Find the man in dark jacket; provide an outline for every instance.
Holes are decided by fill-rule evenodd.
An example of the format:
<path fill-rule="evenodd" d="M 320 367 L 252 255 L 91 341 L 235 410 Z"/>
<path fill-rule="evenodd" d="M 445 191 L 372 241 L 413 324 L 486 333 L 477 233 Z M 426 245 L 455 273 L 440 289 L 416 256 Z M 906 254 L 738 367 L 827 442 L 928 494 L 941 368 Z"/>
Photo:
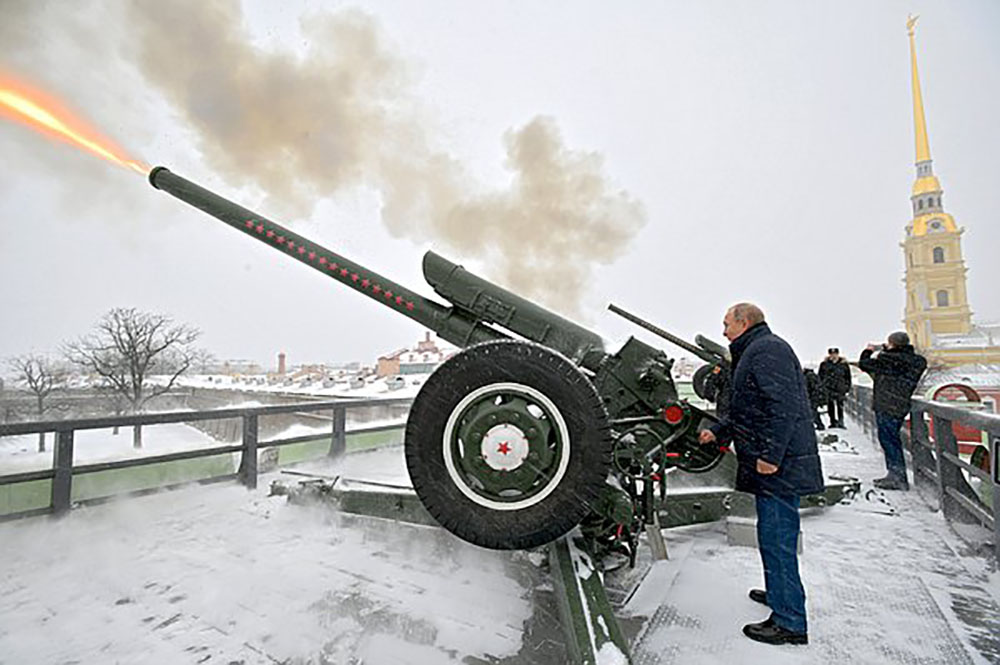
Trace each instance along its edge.
<path fill-rule="evenodd" d="M 710 401 L 714 401 L 716 405 L 716 415 L 721 418 L 727 414 L 729 405 L 730 387 L 730 368 L 721 364 L 716 364 L 709 372 L 704 381 L 705 390 L 706 394 L 710 396 Z"/>
<path fill-rule="evenodd" d="M 819 408 L 825 400 L 826 395 L 822 385 L 816 373 L 811 369 L 804 369 L 804 375 L 815 427 L 818 430 L 826 429 L 819 414 Z"/>
<path fill-rule="evenodd" d="M 773 612 L 766 621 L 746 625 L 742 631 L 751 639 L 772 644 L 806 644 L 808 640 L 804 590 L 799 575 L 797 553 L 800 496 L 823 491 L 823 478 L 803 371 L 795 354 L 788 344 L 770 331 L 759 308 L 749 303 L 741 303 L 729 308 L 724 319 L 724 334 L 729 339 L 732 359 L 729 413 L 712 427 L 700 432 L 699 441 L 706 443 L 735 440 L 738 464 L 736 489 L 756 496 L 758 544 L 764 568 L 765 590 L 753 589 L 750 594 L 751 599 L 769 606 Z"/>
<path fill-rule="evenodd" d="M 879 440 L 885 455 L 887 476 L 873 481 L 877 488 L 893 490 L 908 490 L 908 481 L 900 429 L 910 409 L 910 399 L 927 365 L 926 359 L 915 352 L 906 333 L 899 330 L 889 335 L 885 345 L 869 345 L 861 354 L 858 365 L 864 371 L 871 375 L 874 381 L 873 396 L 873 409 L 875 413 Z"/>
<path fill-rule="evenodd" d="M 819 365 L 818 376 L 822 387 L 826 394 L 827 410 L 831 428 L 844 428 L 844 400 L 851 387 L 851 372 L 848 362 L 840 356 L 838 348 L 829 348 L 828 357 Z"/>

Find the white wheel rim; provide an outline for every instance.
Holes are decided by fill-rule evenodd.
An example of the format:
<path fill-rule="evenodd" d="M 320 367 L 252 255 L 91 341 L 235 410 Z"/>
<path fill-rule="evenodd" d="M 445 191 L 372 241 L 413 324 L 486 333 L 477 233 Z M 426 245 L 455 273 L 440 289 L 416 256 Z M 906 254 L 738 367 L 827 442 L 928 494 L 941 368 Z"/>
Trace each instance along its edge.
<path fill-rule="evenodd" d="M 478 505 L 500 511 L 511 511 L 520 510 L 536 505 L 550 495 L 561 482 L 567 469 L 570 455 L 570 442 L 567 425 L 561 413 L 549 398 L 534 388 L 519 383 L 506 382 L 486 385 L 475 390 L 462 399 L 452 411 L 445 425 L 442 450 L 446 469 L 453 483 L 463 495 Z M 482 496 L 469 487 L 455 465 L 451 448 L 452 435 L 458 422 L 459 417 L 468 406 L 488 393 L 503 393 L 512 392 L 529 397 L 540 405 L 551 419 L 557 430 L 561 445 L 562 454 L 555 472 L 542 490 L 520 501 L 503 502 L 492 500 Z"/>

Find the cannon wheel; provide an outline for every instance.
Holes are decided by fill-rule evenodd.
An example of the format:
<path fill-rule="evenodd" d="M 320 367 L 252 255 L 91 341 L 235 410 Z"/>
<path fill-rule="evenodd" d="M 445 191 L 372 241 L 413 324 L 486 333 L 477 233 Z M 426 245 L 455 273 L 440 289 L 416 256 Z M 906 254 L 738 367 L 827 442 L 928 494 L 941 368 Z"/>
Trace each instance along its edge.
<path fill-rule="evenodd" d="M 406 464 L 415 490 L 426 509 L 441 525 L 467 542 L 493 549 L 521 549 L 544 545 L 569 531 L 583 519 L 604 485 L 610 466 L 611 438 L 607 412 L 591 381 L 569 359 L 541 345 L 513 340 L 497 340 L 469 347 L 443 363 L 423 385 L 410 410 L 405 435 Z"/>

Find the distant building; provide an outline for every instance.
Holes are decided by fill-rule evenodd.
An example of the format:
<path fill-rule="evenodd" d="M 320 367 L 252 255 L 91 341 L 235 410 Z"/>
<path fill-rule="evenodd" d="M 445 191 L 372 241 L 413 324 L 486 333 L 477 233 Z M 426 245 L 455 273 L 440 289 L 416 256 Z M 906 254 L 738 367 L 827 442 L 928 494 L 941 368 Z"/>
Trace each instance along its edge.
<path fill-rule="evenodd" d="M 218 374 L 230 376 L 243 375 L 252 375 L 264 373 L 262 367 L 255 361 L 243 359 L 228 359 L 230 360 L 214 361 L 200 367 L 200 373 L 205 374 Z"/>
<path fill-rule="evenodd" d="M 453 347 L 439 347 L 436 341 L 431 337 L 431 333 L 427 332 L 424 339 L 418 342 L 414 349 L 400 349 L 379 357 L 377 361 L 376 374 L 380 377 L 414 374 L 426 374 L 431 372 L 438 366 L 458 350 Z"/>
<path fill-rule="evenodd" d="M 376 365 L 376 375 L 379 377 L 392 376 L 400 374 L 400 359 L 407 350 L 405 348 L 394 351 L 389 354 L 378 357 Z"/>
<path fill-rule="evenodd" d="M 1000 363 L 1000 323 L 974 323 L 966 289 L 966 268 L 962 254 L 961 237 L 965 229 L 957 226 L 952 215 L 945 212 L 942 200 L 943 189 L 933 170 L 917 66 L 913 18 L 907 22 L 910 46 L 916 157 L 916 177 L 910 197 L 913 216 L 905 229 L 906 235 L 902 245 L 905 263 L 905 327 L 911 339 L 920 352 L 927 356 L 932 367 L 954 367 L 969 364 L 987 365 Z"/>

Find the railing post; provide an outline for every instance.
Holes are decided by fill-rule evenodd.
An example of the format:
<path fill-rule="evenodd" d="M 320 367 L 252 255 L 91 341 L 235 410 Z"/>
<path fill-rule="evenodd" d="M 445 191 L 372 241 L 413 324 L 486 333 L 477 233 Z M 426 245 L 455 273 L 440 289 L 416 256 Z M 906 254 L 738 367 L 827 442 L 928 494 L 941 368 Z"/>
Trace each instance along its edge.
<path fill-rule="evenodd" d="M 935 413 L 934 420 L 934 433 L 938 480 L 939 501 L 943 514 L 949 519 L 955 518 L 958 513 L 954 500 L 946 494 L 945 487 L 959 487 L 958 481 L 961 473 L 959 468 L 943 457 L 942 452 L 947 452 L 957 456 L 958 449 L 951 420 L 943 418 Z"/>
<path fill-rule="evenodd" d="M 343 455 L 346 451 L 346 407 L 342 405 L 338 405 L 333 409 L 332 416 L 332 433 L 331 444 L 328 453 L 328 457 L 337 457 Z"/>
<path fill-rule="evenodd" d="M 71 506 L 74 435 L 74 430 L 57 430 L 56 437 L 53 468 L 54 472 L 51 488 L 51 507 L 53 515 L 62 515 L 69 511 Z"/>
<path fill-rule="evenodd" d="M 992 442 L 991 456 L 992 466 L 992 504 L 994 531 L 994 543 L 995 551 L 998 567 L 1000 567 L 1000 435 L 994 432 L 988 431 L 988 435 Z"/>
<path fill-rule="evenodd" d="M 257 489 L 257 455 L 258 433 L 258 418 L 256 414 L 243 415 L 242 422 L 242 445 L 241 460 L 238 474 L 241 483 L 249 489 Z"/>
<path fill-rule="evenodd" d="M 919 473 L 920 469 L 931 469 L 934 460 L 925 445 L 930 442 L 927 423 L 923 412 L 913 407 L 910 413 L 910 445 L 915 484 L 921 481 L 923 474 Z"/>

